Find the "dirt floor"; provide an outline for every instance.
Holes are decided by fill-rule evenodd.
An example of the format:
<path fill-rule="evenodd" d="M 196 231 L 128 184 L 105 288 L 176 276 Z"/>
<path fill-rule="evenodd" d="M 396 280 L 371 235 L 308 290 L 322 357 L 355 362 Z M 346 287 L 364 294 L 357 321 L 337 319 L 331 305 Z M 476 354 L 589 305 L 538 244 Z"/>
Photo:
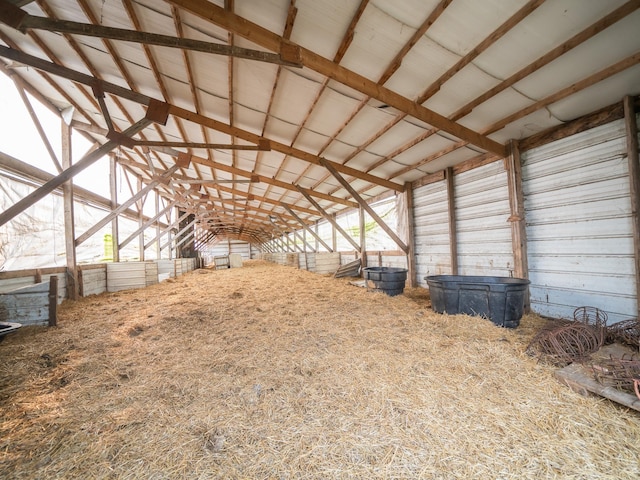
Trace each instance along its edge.
<path fill-rule="evenodd" d="M 547 321 L 533 315 L 524 316 L 519 329 L 503 329 L 482 318 L 433 314 L 425 289 L 407 289 L 402 296 L 390 297 L 350 285 L 348 281 L 254 260 L 237 269 L 199 270 L 148 288 L 89 297 L 61 305 L 57 327 L 24 327 L 0 343 L 0 478 L 260 479 L 555 478 L 640 479 L 640 414 L 600 398 L 580 396 L 553 378 L 554 368 L 524 354 L 527 344 Z"/>

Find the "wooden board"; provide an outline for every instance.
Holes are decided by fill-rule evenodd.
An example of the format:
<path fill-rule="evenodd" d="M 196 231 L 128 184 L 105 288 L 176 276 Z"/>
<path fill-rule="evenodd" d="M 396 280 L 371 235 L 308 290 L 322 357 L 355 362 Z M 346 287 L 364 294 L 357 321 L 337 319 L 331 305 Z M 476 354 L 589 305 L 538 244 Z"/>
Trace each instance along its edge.
<path fill-rule="evenodd" d="M 611 385 L 607 385 L 599 382 L 595 379 L 593 373 L 588 365 L 575 364 L 571 364 L 555 372 L 556 379 L 570 387 L 574 391 L 584 396 L 592 394 L 598 395 L 635 410 L 640 411 L 640 399 L 635 395 L 618 389 Z M 627 348 L 617 344 L 603 346 L 594 356 L 594 361 L 598 358 L 621 358 L 624 353 L 628 359 L 634 352 Z"/>

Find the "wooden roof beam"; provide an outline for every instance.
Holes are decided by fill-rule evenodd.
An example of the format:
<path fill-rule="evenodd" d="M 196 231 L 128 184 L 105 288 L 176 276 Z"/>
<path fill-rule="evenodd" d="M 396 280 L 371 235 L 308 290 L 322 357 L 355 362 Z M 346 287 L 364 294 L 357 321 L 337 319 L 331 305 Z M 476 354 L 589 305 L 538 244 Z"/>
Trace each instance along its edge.
<path fill-rule="evenodd" d="M 13 8 L 22 12 L 23 16 L 18 22 L 14 19 L 21 14 L 17 12 L 9 12 L 11 4 L 5 0 L 0 0 L 0 21 L 24 33 L 28 30 L 38 30 L 93 37 L 114 41 L 121 41 L 172 48 L 221 55 L 294 67 L 301 67 L 300 63 L 291 59 L 297 58 L 295 52 L 284 57 L 284 55 L 233 46 L 185 38 L 176 37 L 137 30 L 130 30 L 94 24 L 88 24 L 77 22 L 30 15 L 17 7 Z"/>
<path fill-rule="evenodd" d="M 205 0 L 168 0 L 173 4 L 177 5 L 198 16 L 239 35 L 263 47 L 276 52 L 291 45 L 300 49 L 301 62 L 304 66 L 397 109 L 411 116 L 481 148 L 502 155 L 507 154 L 505 146 L 447 118 L 395 92 L 380 85 L 373 81 L 311 51 L 287 41 L 278 35 L 261 26 L 232 13 Z"/>
<path fill-rule="evenodd" d="M 328 162 L 325 166 L 330 172 L 342 185 L 358 202 L 360 206 L 364 209 L 405 253 L 409 254 L 409 248 L 386 223 L 368 204 L 358 193 Z M 355 249 L 359 250 L 359 246 Z"/>
<path fill-rule="evenodd" d="M 112 150 L 118 147 L 117 143 L 113 141 L 109 141 L 99 148 L 93 151 L 52 179 L 4 211 L 0 213 L 0 226 L 3 225 L 43 198 L 54 190 Z M 148 119 L 142 119 L 123 132 L 124 135 L 130 136 L 139 132 L 151 123 Z"/>
<path fill-rule="evenodd" d="M 148 106 L 152 98 L 134 91 L 96 78 L 22 52 L 0 45 L 0 56 L 13 60 L 85 85 L 90 85 L 98 81 L 104 91 L 143 105 Z M 269 141 L 273 150 L 281 152 L 316 165 L 321 165 L 321 161 L 329 162 L 325 159 L 304 151 L 260 136 L 236 127 L 232 127 L 224 123 L 174 105 L 169 105 L 169 113 L 179 117 L 239 138 L 258 145 L 261 141 Z M 397 191 L 404 191 L 404 186 L 360 171 L 334 162 L 330 162 L 341 173 L 387 188 Z"/>

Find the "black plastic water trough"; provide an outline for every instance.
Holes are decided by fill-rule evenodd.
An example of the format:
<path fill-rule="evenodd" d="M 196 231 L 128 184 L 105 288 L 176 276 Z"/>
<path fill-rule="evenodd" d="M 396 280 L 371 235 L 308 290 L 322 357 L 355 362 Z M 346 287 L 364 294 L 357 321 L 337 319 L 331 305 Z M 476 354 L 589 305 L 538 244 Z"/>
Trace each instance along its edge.
<path fill-rule="evenodd" d="M 506 277 L 450 275 L 425 276 L 429 288 L 433 310 L 439 313 L 456 314 L 465 314 L 487 318 L 497 325 L 510 328 L 518 327 L 524 311 L 524 306 L 529 280 L 525 279 Z"/>
<path fill-rule="evenodd" d="M 14 332 L 22 326 L 23 325 L 19 323 L 7 322 L 0 322 L 0 342 L 2 341 L 7 334 Z"/>
<path fill-rule="evenodd" d="M 402 294 L 404 289 L 407 276 L 407 269 L 391 267 L 368 267 L 363 269 L 363 274 L 366 284 L 368 290 L 373 291 L 379 291 L 391 296 Z"/>

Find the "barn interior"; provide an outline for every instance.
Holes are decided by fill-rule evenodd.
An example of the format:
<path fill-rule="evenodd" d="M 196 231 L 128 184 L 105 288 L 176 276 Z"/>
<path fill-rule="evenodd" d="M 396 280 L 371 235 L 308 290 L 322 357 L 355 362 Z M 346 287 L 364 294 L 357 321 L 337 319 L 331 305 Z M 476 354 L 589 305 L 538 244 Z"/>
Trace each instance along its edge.
<path fill-rule="evenodd" d="M 640 192 L 638 113 L 640 102 L 640 0 L 595 0 L 340 0 L 0 0 L 0 181 L 0 320 L 7 328 L 0 331 L 0 476 L 19 478 L 639 478 L 640 326 Z M 463 278 L 522 280 L 521 310 L 514 325 L 478 314 L 475 304 L 466 311 L 438 307 L 437 281 Z M 596 364 L 596 354 L 615 332 L 624 342 L 601 354 L 602 363 L 622 351 L 616 363 Z M 575 380 L 586 371 L 592 380 L 619 374 L 613 385 Z"/>

